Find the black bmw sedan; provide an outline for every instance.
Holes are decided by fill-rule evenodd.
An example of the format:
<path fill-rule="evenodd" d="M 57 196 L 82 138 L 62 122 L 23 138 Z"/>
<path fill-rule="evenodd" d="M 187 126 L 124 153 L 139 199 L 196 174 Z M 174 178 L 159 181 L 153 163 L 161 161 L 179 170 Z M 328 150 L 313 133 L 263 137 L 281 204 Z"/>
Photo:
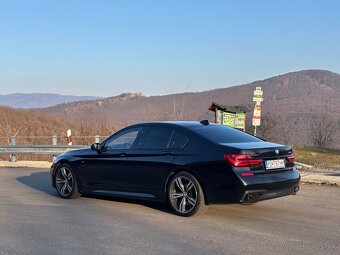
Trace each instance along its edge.
<path fill-rule="evenodd" d="M 295 194 L 299 189 L 300 174 L 294 164 L 294 157 L 290 146 L 283 145 L 267 142 L 239 130 L 215 124 L 211 124 L 207 121 L 195 122 L 185 121 L 181 122 L 163 122 L 138 124 L 127 127 L 114 134 L 99 144 L 94 144 L 89 148 L 65 152 L 56 159 L 51 168 L 52 184 L 61 198 L 73 198 L 86 193 L 109 195 L 121 197 L 167 202 L 176 214 L 183 216 L 189 216 L 205 211 L 208 204 L 219 203 L 239 202 L 248 204 L 262 200 Z"/>

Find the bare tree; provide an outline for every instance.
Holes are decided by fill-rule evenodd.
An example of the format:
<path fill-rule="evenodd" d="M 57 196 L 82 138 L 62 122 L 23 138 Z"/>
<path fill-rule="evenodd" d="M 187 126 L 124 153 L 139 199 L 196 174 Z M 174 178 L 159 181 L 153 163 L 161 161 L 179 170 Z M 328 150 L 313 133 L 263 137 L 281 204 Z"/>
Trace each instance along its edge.
<path fill-rule="evenodd" d="M 95 135 L 102 135 L 106 136 L 111 134 L 118 130 L 118 128 L 114 123 L 113 121 L 109 121 L 105 112 L 98 110 L 100 111 L 94 111 L 93 109 L 89 109 L 86 113 L 86 114 L 78 116 L 77 120 L 79 124 L 79 126 L 77 132 L 81 137 L 80 142 L 82 144 L 88 144 L 92 142 L 93 141 L 92 137 Z"/>
<path fill-rule="evenodd" d="M 185 120 L 186 104 L 188 93 L 189 88 L 191 84 L 191 81 L 189 81 L 186 87 L 185 91 L 186 91 L 182 96 L 181 103 L 180 101 L 180 97 L 178 97 L 178 102 L 176 96 L 172 95 L 173 99 L 172 100 L 172 105 L 169 109 L 169 110 L 168 114 L 165 115 L 165 119 L 168 120 L 172 121 L 181 120 Z M 169 94 L 173 94 L 171 90 Z"/>
<path fill-rule="evenodd" d="M 185 113 L 186 96 L 184 95 L 183 94 L 182 99 L 177 100 L 174 96 L 173 98 L 170 107 L 169 107 L 167 112 L 163 115 L 164 120 L 170 121 L 183 120 L 185 119 L 184 113 Z"/>
<path fill-rule="evenodd" d="M 339 128 L 339 121 L 333 117 L 333 116 L 329 110 L 325 109 L 322 113 L 314 114 L 312 121 L 311 130 L 310 128 L 311 139 L 314 146 L 319 147 L 326 147 L 332 144 L 336 136 L 336 134 Z"/>
<path fill-rule="evenodd" d="M 7 144 L 10 144 L 11 142 L 11 137 L 20 135 L 24 131 L 23 124 L 15 123 L 14 123 L 12 119 L 11 119 L 6 115 L 1 117 L 0 126 L 0 136 L 4 137 L 6 140 Z"/>
<path fill-rule="evenodd" d="M 281 132 L 279 126 L 280 121 L 278 116 L 272 115 L 268 114 L 270 115 L 266 115 L 261 118 L 261 124 L 258 128 L 258 136 L 266 140 L 277 141 L 279 141 L 281 138 Z"/>
<path fill-rule="evenodd" d="M 176 102 L 175 99 L 173 100 L 172 111 L 170 113 L 170 120 L 183 120 L 184 111 L 185 99 L 183 96 L 182 104 L 181 105 Z"/>

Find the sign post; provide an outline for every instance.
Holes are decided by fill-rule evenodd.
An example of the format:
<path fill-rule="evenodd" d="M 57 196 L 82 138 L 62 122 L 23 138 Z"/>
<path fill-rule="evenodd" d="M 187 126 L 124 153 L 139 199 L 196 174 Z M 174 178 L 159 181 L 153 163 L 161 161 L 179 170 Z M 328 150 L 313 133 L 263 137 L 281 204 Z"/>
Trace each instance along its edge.
<path fill-rule="evenodd" d="M 253 96 L 253 100 L 255 103 L 254 111 L 253 115 L 252 124 L 254 127 L 254 136 L 256 136 L 257 130 L 257 126 L 260 126 L 261 122 L 261 102 L 263 102 L 263 92 L 261 89 L 261 87 L 256 87 L 256 90 L 255 88 Z"/>
<path fill-rule="evenodd" d="M 67 129 L 67 141 L 69 146 L 72 145 L 72 133 L 70 128 L 68 131 Z"/>

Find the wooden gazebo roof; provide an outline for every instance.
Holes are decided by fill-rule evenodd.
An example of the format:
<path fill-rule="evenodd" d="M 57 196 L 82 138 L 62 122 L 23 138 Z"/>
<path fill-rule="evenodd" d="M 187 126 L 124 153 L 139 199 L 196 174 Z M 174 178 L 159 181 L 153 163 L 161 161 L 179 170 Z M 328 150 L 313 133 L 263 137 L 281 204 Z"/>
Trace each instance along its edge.
<path fill-rule="evenodd" d="M 235 113 L 239 112 L 243 112 L 245 113 L 249 111 L 249 109 L 245 106 L 229 106 L 218 104 L 214 102 L 211 102 L 213 103 L 209 106 L 209 110 L 213 111 L 220 110 L 226 112 Z"/>

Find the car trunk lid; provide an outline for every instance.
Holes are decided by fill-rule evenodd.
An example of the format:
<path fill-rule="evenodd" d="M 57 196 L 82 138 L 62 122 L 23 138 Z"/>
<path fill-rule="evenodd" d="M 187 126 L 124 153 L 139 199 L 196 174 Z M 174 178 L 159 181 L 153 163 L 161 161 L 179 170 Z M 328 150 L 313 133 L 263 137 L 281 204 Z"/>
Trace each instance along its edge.
<path fill-rule="evenodd" d="M 237 149 L 243 154 L 248 154 L 255 158 L 260 158 L 264 159 L 271 158 L 280 158 L 292 155 L 292 150 L 291 146 L 284 145 L 268 142 L 252 142 L 250 143 L 224 143 L 220 144 L 223 145 Z"/>
<path fill-rule="evenodd" d="M 292 150 L 291 146 L 283 145 L 274 143 L 266 142 L 252 142 L 248 143 L 222 143 L 221 145 L 227 146 L 232 148 L 238 153 L 234 155 L 234 159 L 241 155 L 249 156 L 249 168 L 247 168 L 253 172 L 264 173 L 269 171 L 288 170 L 295 165 L 293 164 L 294 159 L 292 154 Z M 234 167 L 241 166 L 239 162 L 243 162 L 242 159 L 236 163 L 231 161 L 234 160 L 229 156 L 225 154 L 225 157 Z"/>

